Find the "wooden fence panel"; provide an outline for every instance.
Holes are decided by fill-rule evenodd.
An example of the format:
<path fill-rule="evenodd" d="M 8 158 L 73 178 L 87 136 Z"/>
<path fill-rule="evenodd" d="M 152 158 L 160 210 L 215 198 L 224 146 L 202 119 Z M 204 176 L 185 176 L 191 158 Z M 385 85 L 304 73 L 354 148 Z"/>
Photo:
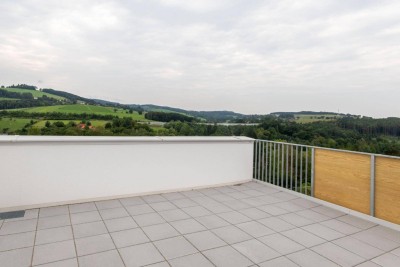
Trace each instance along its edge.
<path fill-rule="evenodd" d="M 400 224 L 400 159 L 394 158 L 389 158 L 376 156 L 375 163 L 375 216 L 382 219 L 395 223 Z"/>
<path fill-rule="evenodd" d="M 315 189 L 314 193 L 316 198 L 320 199 L 361 212 L 366 214 L 370 214 L 370 169 L 371 159 L 369 155 L 321 149 L 315 149 Z"/>

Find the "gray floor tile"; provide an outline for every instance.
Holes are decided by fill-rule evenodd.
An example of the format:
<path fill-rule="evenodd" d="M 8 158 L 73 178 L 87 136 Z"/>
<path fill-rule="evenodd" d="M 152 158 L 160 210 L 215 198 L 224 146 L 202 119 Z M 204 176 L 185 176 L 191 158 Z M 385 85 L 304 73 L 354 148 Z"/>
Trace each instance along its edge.
<path fill-rule="evenodd" d="M 90 255 L 79 257 L 79 266 L 82 267 L 124 267 L 123 261 L 122 260 L 117 250 L 110 250 L 112 251 L 108 251 Z"/>
<path fill-rule="evenodd" d="M 225 194 L 236 199 L 242 199 L 251 197 L 250 195 L 245 193 L 242 191 L 236 191 L 238 192 L 233 192 L 227 193 Z"/>
<path fill-rule="evenodd" d="M 309 225 L 302 227 L 302 229 L 307 231 L 324 239 L 329 241 L 337 239 L 345 236 L 345 235 L 332 229 L 321 224 L 318 223 L 316 224 Z"/>
<path fill-rule="evenodd" d="M 103 221 L 97 221 L 99 222 L 94 222 L 81 224 L 73 225 L 73 229 L 75 238 L 80 238 L 98 235 L 107 233 L 108 232 Z"/>
<path fill-rule="evenodd" d="M 85 203 L 69 205 L 69 209 L 71 214 L 74 213 L 87 212 L 92 211 L 96 211 L 97 209 L 96 204 L 95 206 L 94 202 L 88 202 L 86 203 Z"/>
<path fill-rule="evenodd" d="M 219 216 L 232 224 L 238 224 L 251 221 L 253 219 L 251 219 L 244 215 L 236 211 L 231 211 L 233 212 L 221 213 L 217 215 Z"/>
<path fill-rule="evenodd" d="M 249 208 L 241 210 L 239 212 L 250 218 L 254 220 L 257 220 L 269 217 L 271 217 L 271 215 L 265 212 L 253 207 L 254 208 Z"/>
<path fill-rule="evenodd" d="M 233 247 L 252 261 L 257 264 L 277 257 L 281 256 L 281 254 L 267 246 L 261 242 L 255 239 L 251 239 L 253 240 L 250 240 L 239 243 L 232 245 Z"/>
<path fill-rule="evenodd" d="M 281 191 L 281 192 L 274 193 L 273 196 L 280 199 L 284 201 L 288 201 L 290 200 L 297 199 L 298 197 L 292 194 L 285 192 Z"/>
<path fill-rule="evenodd" d="M 12 250 L 4 252 L 0 252 L 0 262 L 2 267 L 27 267 L 31 266 L 31 262 L 33 250 L 33 247 L 28 247 L 30 248 L 25 248 Z"/>
<path fill-rule="evenodd" d="M 336 231 L 343 233 L 343 234 L 348 235 L 356 233 L 360 231 L 361 231 L 361 229 L 348 224 L 343 222 L 336 219 L 334 219 L 326 221 L 319 223 L 330 228 Z"/>
<path fill-rule="evenodd" d="M 152 241 L 154 241 L 173 237 L 181 235 L 179 233 L 179 232 L 174 229 L 171 225 L 167 223 L 162 223 L 164 224 L 160 224 L 149 226 L 143 227 L 142 229 L 150 239 Z"/>
<path fill-rule="evenodd" d="M 224 205 L 220 203 L 213 204 L 215 203 L 211 204 L 207 204 L 203 205 L 204 207 L 212 213 L 219 214 L 219 213 L 223 213 L 233 211 L 233 210 L 225 205 Z"/>
<path fill-rule="evenodd" d="M 182 208 L 183 211 L 189 215 L 193 217 L 199 217 L 203 216 L 212 215 L 212 213 L 208 210 L 201 206 L 193 206 L 195 207 L 190 207 Z"/>
<path fill-rule="evenodd" d="M 229 196 L 225 194 L 214 194 L 216 195 L 211 195 L 210 197 L 215 200 L 219 202 L 225 202 L 232 201 L 236 200 L 234 198 Z"/>
<path fill-rule="evenodd" d="M 281 203 L 277 203 L 273 206 L 278 207 L 284 209 L 290 212 L 296 212 L 301 211 L 305 209 L 304 207 L 291 202 L 279 202 Z"/>
<path fill-rule="evenodd" d="M 382 266 L 377 264 L 370 261 L 369 261 L 362 263 L 356 266 L 359 267 L 382 267 Z"/>
<path fill-rule="evenodd" d="M 250 208 L 252 207 L 248 204 L 239 200 L 231 200 L 233 201 L 228 201 L 223 204 L 234 210 L 240 210 Z"/>
<path fill-rule="evenodd" d="M 290 213 L 287 210 L 277 207 L 273 205 L 267 205 L 263 206 L 256 206 L 257 208 L 274 216 L 282 215 L 285 214 Z"/>
<path fill-rule="evenodd" d="M 275 217 L 269 217 L 271 218 L 267 218 L 259 220 L 257 221 L 263 224 L 269 228 L 277 232 L 287 231 L 288 230 L 296 228 L 295 226 L 279 218 Z"/>
<path fill-rule="evenodd" d="M 359 218 L 351 215 L 345 215 L 341 217 L 339 217 L 336 219 L 346 223 L 361 229 L 367 229 L 372 227 L 376 225 L 376 224 Z"/>
<path fill-rule="evenodd" d="M 186 266 L 195 267 L 213 267 L 214 265 L 206 258 L 202 255 L 202 254 L 198 253 L 196 254 L 190 255 L 174 259 L 169 261 L 170 265 L 173 267 L 188 267 Z"/>
<path fill-rule="evenodd" d="M 258 264 L 261 267 L 297 267 L 299 266 L 287 258 L 285 257 L 280 257 Z"/>
<path fill-rule="evenodd" d="M 38 219 L 32 219 L 28 220 L 16 221 L 8 222 L 4 222 L 0 229 L 0 235 L 5 235 L 19 233 L 34 231 L 36 230 L 37 220 Z"/>
<path fill-rule="evenodd" d="M 331 219 L 331 218 L 322 214 L 308 209 L 309 210 L 305 210 L 294 213 L 298 215 L 299 215 L 312 221 L 316 222 L 320 222 L 325 221 Z"/>
<path fill-rule="evenodd" d="M 99 211 L 101 216 L 103 219 L 104 220 L 119 218 L 124 217 L 130 216 L 126 210 L 124 209 L 126 208 L 113 208 L 111 209 L 107 209 L 101 210 Z"/>
<path fill-rule="evenodd" d="M 288 258 L 292 261 L 300 266 L 305 267 L 336 267 L 340 266 L 336 264 L 324 257 L 312 251 L 307 249 L 308 250 L 304 250 L 293 253 L 286 256 Z"/>
<path fill-rule="evenodd" d="M 300 244 L 306 247 L 310 247 L 321 244 L 326 242 L 325 240 L 319 237 L 299 228 L 294 229 L 290 230 L 280 233 Z"/>
<path fill-rule="evenodd" d="M 65 206 L 56 206 L 50 207 L 40 208 L 39 217 L 46 217 L 60 215 L 64 215 L 69 214 L 68 206 L 64 205 Z"/>
<path fill-rule="evenodd" d="M 35 246 L 34 250 L 33 259 L 33 265 L 37 265 L 52 262 L 68 259 L 76 257 L 74 242 L 73 240 L 65 241 Z"/>
<path fill-rule="evenodd" d="M 283 255 L 289 254 L 298 251 L 303 250 L 305 247 L 294 241 L 278 233 L 270 235 L 259 238 L 259 240 L 270 247 Z"/>
<path fill-rule="evenodd" d="M 95 202 L 96 205 L 99 210 L 104 209 L 117 208 L 122 207 L 121 202 L 120 204 L 119 200 L 107 200 L 105 201 L 101 201 Z"/>
<path fill-rule="evenodd" d="M 310 209 L 321 205 L 317 203 L 303 198 L 298 198 L 296 199 L 288 201 L 294 203 L 297 205 L 303 206 L 304 207 L 308 209 Z"/>
<path fill-rule="evenodd" d="M 249 221 L 251 222 L 240 223 L 242 224 L 237 224 L 236 226 L 245 232 L 256 238 L 275 233 L 275 231 L 274 231 L 262 224 L 256 221 Z"/>
<path fill-rule="evenodd" d="M 21 248 L 27 247 L 31 247 L 34 245 L 35 233 L 36 232 L 28 232 L 24 233 L 20 233 L 8 235 L 0 236 L 0 252 L 3 251 Z"/>
<path fill-rule="evenodd" d="M 174 200 L 179 199 L 185 198 L 185 196 L 179 192 L 170 192 L 172 193 L 168 193 L 162 194 L 162 196 L 170 201 Z"/>
<path fill-rule="evenodd" d="M 157 213 L 149 213 L 145 214 L 134 216 L 133 217 L 137 224 L 142 227 L 152 225 L 164 223 L 167 222 Z"/>
<path fill-rule="evenodd" d="M 335 209 L 324 206 L 320 205 L 322 206 L 318 206 L 311 209 L 312 210 L 319 213 L 329 217 L 332 218 L 334 218 L 345 215 L 346 214 L 340 211 L 336 210 Z"/>
<path fill-rule="evenodd" d="M 385 238 L 389 239 L 398 243 L 400 243 L 400 231 L 398 231 L 382 226 L 379 225 L 368 230 L 368 232 L 374 233 L 379 235 Z"/>
<path fill-rule="evenodd" d="M 189 198 L 190 198 L 202 196 L 205 196 L 198 190 L 190 190 L 186 191 L 183 191 L 180 193 Z"/>
<path fill-rule="evenodd" d="M 395 254 L 395 255 L 400 257 L 400 248 L 396 249 L 390 252 L 393 254 Z"/>
<path fill-rule="evenodd" d="M 126 209 L 130 215 L 134 216 L 139 215 L 150 213 L 154 213 L 154 210 L 147 204 L 140 204 L 142 205 L 128 206 L 127 205 Z"/>
<path fill-rule="evenodd" d="M 167 201 L 168 200 L 163 197 L 164 196 L 158 195 L 145 195 L 147 196 L 142 196 L 142 199 L 147 203 L 154 203 Z"/>
<path fill-rule="evenodd" d="M 368 260 L 378 256 L 385 253 L 383 251 L 379 249 L 352 237 L 348 236 L 343 238 L 339 239 L 333 241 L 333 243 L 358 255 Z"/>
<path fill-rule="evenodd" d="M 71 223 L 69 215 L 56 215 L 58 216 L 53 216 L 49 217 L 39 218 L 38 223 L 38 229 L 44 229 L 53 228 L 71 225 Z"/>
<path fill-rule="evenodd" d="M 170 202 L 168 201 L 164 201 L 166 202 L 160 202 L 148 204 L 156 211 L 159 212 L 169 210 L 173 210 L 177 208 L 177 207 Z"/>
<path fill-rule="evenodd" d="M 109 234 L 102 234 L 104 235 L 100 235 L 89 237 L 77 239 L 75 240 L 78 256 L 83 256 L 85 255 L 97 253 L 110 250 L 115 249 L 114 243 L 113 242 Z"/>
<path fill-rule="evenodd" d="M 66 226 L 64 227 L 54 228 L 42 230 L 37 231 L 35 244 L 38 245 L 57 242 L 69 240 L 73 240 L 73 236 L 71 226 Z"/>
<path fill-rule="evenodd" d="M 171 222 L 169 223 L 182 234 L 186 234 L 206 230 L 206 228 L 201 224 L 195 220 L 193 219 L 185 219 L 187 220 L 183 220 Z"/>
<path fill-rule="evenodd" d="M 124 262 L 127 267 L 131 267 L 142 266 L 151 264 L 164 261 L 164 257 L 163 257 L 152 243 L 148 243 L 119 249 L 121 255 Z"/>
<path fill-rule="evenodd" d="M 343 248 L 332 243 L 326 243 L 313 247 L 312 250 L 317 253 L 344 267 L 348 266 L 352 266 L 356 265 L 365 261 L 363 258 Z"/>
<path fill-rule="evenodd" d="M 280 215 L 279 218 L 289 223 L 298 227 L 299 227 L 312 224 L 315 222 L 302 216 L 298 215 L 294 213 L 287 213 L 289 214 Z"/>
<path fill-rule="evenodd" d="M 79 213 L 71 214 L 71 220 L 72 224 L 77 224 L 86 223 L 90 222 L 101 221 L 102 219 L 98 211 L 92 211 L 88 212 L 83 212 Z"/>
<path fill-rule="evenodd" d="M 41 265 L 37 265 L 37 266 L 44 267 L 78 267 L 78 262 L 77 258 L 73 258 L 71 259 L 70 259 L 59 261 L 54 262 Z"/>
<path fill-rule="evenodd" d="M 197 249 L 201 251 L 210 249 L 227 245 L 227 243 L 225 242 L 213 233 L 210 231 L 202 231 L 204 232 L 199 232 L 185 235 L 185 238 L 189 240 Z"/>
<path fill-rule="evenodd" d="M 192 218 L 181 210 L 179 209 L 174 209 L 172 210 L 162 211 L 158 213 L 165 219 L 165 220 L 169 222 L 174 221 L 186 219 L 190 218 Z"/>
<path fill-rule="evenodd" d="M 189 207 L 198 206 L 198 204 L 192 200 L 187 198 L 182 198 L 180 199 L 172 200 L 171 202 L 175 205 L 180 208 L 184 208 Z"/>
<path fill-rule="evenodd" d="M 145 243 L 150 241 L 149 239 L 140 228 L 134 228 L 136 229 L 132 229 L 115 232 L 111 233 L 112 238 L 117 248 L 120 248 Z"/>
<path fill-rule="evenodd" d="M 169 238 L 171 239 L 166 239 L 154 242 L 154 244 L 159 250 L 167 260 L 184 256 L 196 253 L 198 250 L 189 243 L 184 237 L 180 236 L 179 237 Z"/>
<path fill-rule="evenodd" d="M 139 205 L 146 204 L 144 200 L 140 197 L 128 197 L 130 198 L 125 198 L 119 199 L 123 206 L 128 206 Z"/>
<path fill-rule="evenodd" d="M 222 267 L 240 267 L 249 266 L 253 263 L 251 261 L 236 250 L 229 246 L 224 246 L 226 247 L 222 247 L 209 250 L 203 252 L 203 253 L 211 262 L 217 266 Z"/>
<path fill-rule="evenodd" d="M 138 226 L 132 217 L 122 217 L 124 218 L 119 218 L 115 219 L 107 220 L 104 221 L 109 232 L 113 232 L 118 231 L 130 229 L 137 228 Z"/>
<path fill-rule="evenodd" d="M 221 228 L 213 229 L 212 232 L 214 233 L 223 240 L 229 244 L 232 244 L 248 240 L 254 238 L 238 228 L 234 226 L 227 226 Z"/>
<path fill-rule="evenodd" d="M 161 262 L 148 265 L 145 266 L 147 267 L 170 267 L 170 265 L 165 261 Z"/>
<path fill-rule="evenodd" d="M 388 267 L 398 267 L 400 262 L 400 257 L 390 253 L 387 253 L 371 260 L 373 262 L 381 266 Z"/>
<path fill-rule="evenodd" d="M 230 225 L 230 224 L 221 218 L 216 215 L 208 215 L 210 216 L 197 217 L 196 220 L 198 221 L 207 228 L 209 229 L 213 229 L 222 227 Z"/>
<path fill-rule="evenodd" d="M 364 242 L 370 245 L 385 251 L 389 251 L 394 249 L 400 246 L 400 244 L 396 242 L 383 237 L 380 235 L 376 233 L 368 231 L 363 231 L 358 233 L 351 235 L 352 237 Z"/>

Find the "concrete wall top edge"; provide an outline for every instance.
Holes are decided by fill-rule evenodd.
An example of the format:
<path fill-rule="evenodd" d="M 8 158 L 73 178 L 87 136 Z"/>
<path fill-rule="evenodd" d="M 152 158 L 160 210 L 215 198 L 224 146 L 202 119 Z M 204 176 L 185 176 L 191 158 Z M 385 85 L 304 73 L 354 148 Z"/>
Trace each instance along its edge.
<path fill-rule="evenodd" d="M 127 137 L 105 136 L 31 136 L 5 135 L 0 137 L 0 143 L 30 143 L 53 142 L 121 142 L 189 142 L 254 142 L 254 139 L 246 137 L 240 136 L 186 136 L 176 136 L 172 137 L 168 136 L 149 136 Z"/>

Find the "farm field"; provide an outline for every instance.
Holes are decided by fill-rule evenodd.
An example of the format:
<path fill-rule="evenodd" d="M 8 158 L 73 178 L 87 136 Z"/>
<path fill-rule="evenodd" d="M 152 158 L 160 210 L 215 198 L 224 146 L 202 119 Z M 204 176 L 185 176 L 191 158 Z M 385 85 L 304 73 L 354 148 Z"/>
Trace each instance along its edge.
<path fill-rule="evenodd" d="M 324 114 L 312 115 L 305 115 L 301 114 L 299 115 L 295 115 L 296 122 L 299 123 L 310 123 L 320 121 L 332 121 L 338 119 L 342 117 L 341 115 Z"/>
<path fill-rule="evenodd" d="M 65 100 L 65 98 L 60 96 L 55 95 L 43 92 L 36 90 L 21 89 L 17 88 L 1 88 L 4 90 L 11 91 L 9 92 L 24 93 L 30 93 L 34 96 L 32 97 L 41 97 L 45 95 L 50 98 L 53 98 L 59 100 Z"/>
<path fill-rule="evenodd" d="M 30 123 L 31 119 L 12 118 L 0 118 L 0 133 L 11 131 L 19 130 L 23 128 L 26 124 Z M 5 129 L 9 129 L 7 131 L 3 130 Z"/>
<path fill-rule="evenodd" d="M 126 111 L 118 108 L 115 112 L 113 107 L 108 107 L 89 105 L 75 104 L 73 105 L 62 105 L 50 106 L 38 107 L 19 109 L 19 110 L 28 112 L 33 113 L 33 112 L 44 113 L 50 112 L 71 113 L 79 114 L 84 113 L 90 114 L 109 115 L 121 117 L 130 117 L 135 120 L 146 121 L 143 114 L 141 115 L 136 112 L 131 113 L 126 113 Z"/>
<path fill-rule="evenodd" d="M 19 99 L 12 98 L 0 97 L 0 101 L 3 100 L 9 100 L 14 101 L 18 101 Z"/>

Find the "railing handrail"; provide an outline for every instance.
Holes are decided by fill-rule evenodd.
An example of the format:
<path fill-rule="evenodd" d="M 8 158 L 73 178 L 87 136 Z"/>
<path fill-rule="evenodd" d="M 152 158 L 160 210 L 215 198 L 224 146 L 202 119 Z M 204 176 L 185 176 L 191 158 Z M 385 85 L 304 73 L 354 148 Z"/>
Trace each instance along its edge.
<path fill-rule="evenodd" d="M 264 142 L 280 144 L 297 146 L 302 147 L 306 147 L 310 148 L 326 150 L 333 151 L 342 152 L 359 154 L 364 155 L 373 156 L 384 157 L 389 158 L 400 159 L 400 157 L 398 156 L 394 156 L 381 154 L 364 152 L 356 151 L 341 149 L 330 148 L 317 146 L 308 145 L 293 143 L 285 142 L 275 141 L 260 139 L 255 139 L 255 142 Z"/>

